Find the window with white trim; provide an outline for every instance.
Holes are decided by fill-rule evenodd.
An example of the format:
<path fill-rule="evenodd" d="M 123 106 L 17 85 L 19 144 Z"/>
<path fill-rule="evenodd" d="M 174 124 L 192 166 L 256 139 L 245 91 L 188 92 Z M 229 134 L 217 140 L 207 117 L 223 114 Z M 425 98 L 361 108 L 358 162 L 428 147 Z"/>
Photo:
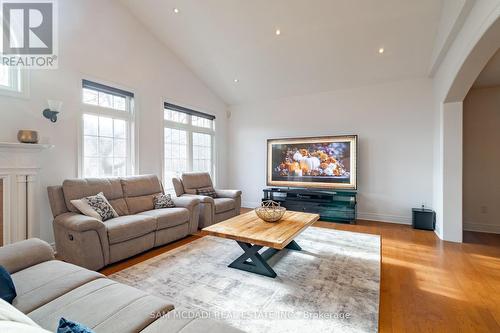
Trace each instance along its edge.
<path fill-rule="evenodd" d="M 211 115 L 168 103 L 164 104 L 164 168 L 163 175 L 165 190 L 169 192 L 173 192 L 172 178 L 179 177 L 182 173 L 192 171 L 200 171 L 209 172 L 214 181 L 215 163 L 215 117 Z"/>
<path fill-rule="evenodd" d="M 123 176 L 134 174 L 134 146 L 133 142 L 134 132 L 134 94 L 130 92 L 86 80 L 82 80 L 82 89 L 83 115 L 80 176 L 85 178 L 92 177 L 100 177 Z"/>
<path fill-rule="evenodd" d="M 15 95 L 21 95 L 23 92 L 23 87 L 22 83 L 23 79 L 22 73 L 20 68 L 16 67 L 8 66 L 0 64 L 0 91 L 4 94 L 17 96 Z"/>

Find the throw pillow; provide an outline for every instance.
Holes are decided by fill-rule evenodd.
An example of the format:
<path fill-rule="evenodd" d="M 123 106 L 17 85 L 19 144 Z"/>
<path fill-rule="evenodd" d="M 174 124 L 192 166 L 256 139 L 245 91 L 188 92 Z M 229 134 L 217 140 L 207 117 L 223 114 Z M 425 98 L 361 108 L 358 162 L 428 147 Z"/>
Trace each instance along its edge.
<path fill-rule="evenodd" d="M 79 200 L 71 200 L 70 202 L 83 214 L 97 219 L 101 221 L 105 221 L 114 217 L 118 217 L 118 215 L 106 198 L 102 192 L 101 192 L 94 196 L 90 196 Z"/>
<path fill-rule="evenodd" d="M 81 199 L 75 200 L 70 201 L 72 205 L 76 207 L 81 213 L 87 216 L 92 217 L 99 220 L 102 220 L 101 216 L 90 206 L 85 198 Z"/>
<path fill-rule="evenodd" d="M 57 333 L 94 333 L 91 329 L 77 322 L 71 321 L 64 318 L 61 318 L 57 329 Z"/>
<path fill-rule="evenodd" d="M 170 194 L 159 194 L 155 196 L 154 197 L 154 209 L 171 208 L 175 207 L 175 205 L 172 199 Z"/>
<path fill-rule="evenodd" d="M 39 326 L 31 319 L 26 315 L 17 309 L 12 305 L 1 299 L 0 300 L 0 332 L 12 332 L 35 333 L 51 333 L 48 331 L 43 329 Z"/>
<path fill-rule="evenodd" d="M 9 272 L 2 266 L 0 266 L 0 298 L 11 304 L 17 295 L 15 287 Z"/>
<path fill-rule="evenodd" d="M 205 188 L 200 188 L 196 190 L 196 194 L 205 196 L 209 196 L 213 198 L 217 198 L 218 197 L 213 187 L 203 187 Z"/>

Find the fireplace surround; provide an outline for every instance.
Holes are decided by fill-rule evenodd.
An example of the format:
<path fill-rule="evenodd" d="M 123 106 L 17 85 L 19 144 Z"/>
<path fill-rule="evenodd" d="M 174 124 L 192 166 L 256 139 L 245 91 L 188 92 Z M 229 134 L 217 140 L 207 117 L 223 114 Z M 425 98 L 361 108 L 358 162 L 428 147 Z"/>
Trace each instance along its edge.
<path fill-rule="evenodd" d="M 1 241 L 2 245 L 9 244 L 14 242 L 32 237 L 37 235 L 38 220 L 39 212 L 36 199 L 40 197 L 40 187 L 38 177 L 40 170 L 40 157 L 41 152 L 52 147 L 51 145 L 41 144 L 0 143 L 0 181 L 1 193 L 0 197 L 1 231 Z"/>

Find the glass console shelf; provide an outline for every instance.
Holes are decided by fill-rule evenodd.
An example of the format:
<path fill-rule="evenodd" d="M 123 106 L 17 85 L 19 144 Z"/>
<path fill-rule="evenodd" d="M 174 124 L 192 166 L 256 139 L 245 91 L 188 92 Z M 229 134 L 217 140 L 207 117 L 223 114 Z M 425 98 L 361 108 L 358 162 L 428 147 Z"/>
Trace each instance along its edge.
<path fill-rule="evenodd" d="M 356 217 L 356 207 L 357 203 L 356 199 L 357 191 L 353 190 L 334 190 L 328 191 L 324 190 L 312 189 L 273 188 L 267 188 L 263 190 L 264 194 L 263 201 L 270 200 L 276 201 L 289 210 L 296 211 L 301 211 L 319 214 L 322 221 L 349 223 L 355 223 Z"/>

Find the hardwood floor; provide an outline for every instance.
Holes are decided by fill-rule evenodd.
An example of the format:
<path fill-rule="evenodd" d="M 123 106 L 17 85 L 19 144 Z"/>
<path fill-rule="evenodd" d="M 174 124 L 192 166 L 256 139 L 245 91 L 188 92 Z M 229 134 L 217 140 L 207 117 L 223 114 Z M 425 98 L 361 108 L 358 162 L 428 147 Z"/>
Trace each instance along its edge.
<path fill-rule="evenodd" d="M 451 243 L 442 241 L 432 232 L 411 229 L 411 226 L 367 221 L 358 221 L 357 225 L 349 225 L 324 222 L 316 222 L 314 226 L 357 232 L 381 235 L 382 245 L 381 282 L 379 322 L 379 332 L 500 332 L 500 235 L 464 232 L 464 244 Z M 192 241 L 202 236 L 196 235 L 148 252 L 104 269 L 102 273 L 108 275 Z"/>

